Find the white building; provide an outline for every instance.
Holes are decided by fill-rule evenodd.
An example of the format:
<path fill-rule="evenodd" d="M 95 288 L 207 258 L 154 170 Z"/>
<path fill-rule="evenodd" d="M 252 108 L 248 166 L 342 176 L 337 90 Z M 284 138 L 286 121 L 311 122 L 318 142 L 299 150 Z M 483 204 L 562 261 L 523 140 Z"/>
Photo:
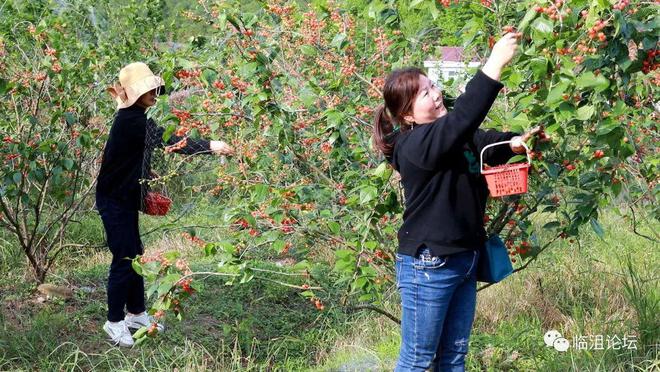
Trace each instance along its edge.
<path fill-rule="evenodd" d="M 424 61 L 424 66 L 427 70 L 428 78 L 440 86 L 442 86 L 444 81 L 451 79 L 456 79 L 460 80 L 467 77 L 467 69 L 479 67 L 481 63 L 475 60 L 468 62 L 464 61 L 463 52 L 463 47 L 441 47 L 442 56 L 440 61 L 432 60 Z"/>

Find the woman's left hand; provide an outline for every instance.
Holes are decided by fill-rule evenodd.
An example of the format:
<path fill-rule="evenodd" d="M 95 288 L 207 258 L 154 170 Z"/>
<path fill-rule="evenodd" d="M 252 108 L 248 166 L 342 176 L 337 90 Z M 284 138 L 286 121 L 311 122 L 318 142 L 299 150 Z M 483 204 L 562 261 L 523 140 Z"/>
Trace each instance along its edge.
<path fill-rule="evenodd" d="M 539 134 L 542 130 L 541 126 L 536 126 L 522 135 L 518 136 L 512 138 L 510 146 L 512 151 L 517 154 L 522 154 L 526 152 L 526 149 L 523 145 L 523 143 L 528 141 L 532 136 Z"/>

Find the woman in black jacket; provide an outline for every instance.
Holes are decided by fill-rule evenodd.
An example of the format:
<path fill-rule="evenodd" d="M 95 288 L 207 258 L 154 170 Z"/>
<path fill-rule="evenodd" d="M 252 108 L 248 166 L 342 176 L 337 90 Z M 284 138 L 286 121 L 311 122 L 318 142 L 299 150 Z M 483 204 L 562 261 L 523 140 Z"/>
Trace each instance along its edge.
<path fill-rule="evenodd" d="M 511 139 L 511 146 L 495 147 L 486 151 L 484 160 L 491 165 L 503 164 L 516 153 L 525 153 L 522 143 L 539 130 L 535 129 L 522 136 L 494 131 L 484 131 L 479 128 L 503 85 L 498 81 L 502 69 L 512 58 L 517 47 L 517 35 L 508 34 L 496 43 L 487 62 L 466 86 L 465 93 L 456 99 L 452 112 L 445 108 L 441 92 L 420 69 L 412 68 L 396 70 L 387 79 L 383 91 L 384 103 L 376 112 L 373 137 L 375 145 L 400 174 L 405 196 L 403 223 L 398 234 L 399 245 L 396 260 L 397 285 L 402 299 L 401 350 L 395 371 L 463 371 L 476 304 L 476 285 L 475 272 L 480 250 L 487 240 L 483 225 L 488 189 L 480 172 L 479 153 L 487 144 Z"/>
<path fill-rule="evenodd" d="M 109 248 L 113 256 L 109 272 L 107 291 L 108 311 L 107 320 L 103 328 L 115 344 L 127 347 L 134 345 L 129 328 L 135 329 L 154 324 L 154 319 L 146 314 L 143 278 L 132 269 L 131 259 L 143 253 L 138 226 L 138 211 L 142 209 L 146 185 L 140 181 L 149 178 L 151 153 L 157 147 L 174 144 L 175 152 L 185 154 L 197 154 L 206 153 L 224 155 L 232 155 L 233 149 L 224 142 L 188 139 L 172 136 L 165 145 L 162 140 L 164 129 L 146 116 L 145 110 L 156 103 L 157 94 L 164 85 L 162 78 L 153 74 L 146 64 L 138 62 L 127 65 L 120 70 L 119 84 L 108 89 L 118 103 L 118 109 L 105 147 L 100 171 L 97 179 L 96 204 L 103 223 Z M 157 328 L 162 331 L 164 327 L 158 323 Z"/>

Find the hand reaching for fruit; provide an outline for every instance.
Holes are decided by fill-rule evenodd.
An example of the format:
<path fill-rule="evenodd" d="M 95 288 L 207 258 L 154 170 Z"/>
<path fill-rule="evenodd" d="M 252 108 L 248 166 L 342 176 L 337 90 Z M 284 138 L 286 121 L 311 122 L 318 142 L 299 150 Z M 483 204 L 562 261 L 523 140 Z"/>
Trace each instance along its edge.
<path fill-rule="evenodd" d="M 486 75 L 495 80 L 499 80 L 502 69 L 513 59 L 518 46 L 518 41 L 521 36 L 519 33 L 509 32 L 494 44 L 490 55 L 482 70 Z"/>
<path fill-rule="evenodd" d="M 218 155 L 233 155 L 234 151 L 234 149 L 226 143 L 223 141 L 211 141 L 210 144 L 210 148 L 212 152 Z"/>
<path fill-rule="evenodd" d="M 510 146 L 512 151 L 517 154 L 521 154 L 526 152 L 526 148 L 523 145 L 523 143 L 528 141 L 531 137 L 535 135 L 542 139 L 548 138 L 545 135 L 541 126 L 536 126 L 520 136 L 516 136 L 511 139 L 511 144 Z"/>

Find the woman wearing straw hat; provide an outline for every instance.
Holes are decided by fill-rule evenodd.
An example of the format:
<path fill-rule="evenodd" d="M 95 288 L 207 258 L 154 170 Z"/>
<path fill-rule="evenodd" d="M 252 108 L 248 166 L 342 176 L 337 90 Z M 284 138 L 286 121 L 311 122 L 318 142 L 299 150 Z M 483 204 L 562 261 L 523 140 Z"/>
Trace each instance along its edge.
<path fill-rule="evenodd" d="M 144 191 L 139 180 L 149 173 L 151 153 L 155 148 L 180 142 L 181 138 L 173 136 L 164 144 L 162 140 L 163 129 L 146 116 L 145 110 L 156 103 L 156 97 L 165 84 L 162 78 L 153 74 L 146 64 L 139 62 L 127 65 L 120 70 L 119 83 L 107 89 L 117 102 L 117 112 L 104 150 L 101 168 L 97 179 L 96 204 L 103 223 L 109 248 L 113 256 L 109 272 L 107 291 L 108 310 L 107 321 L 102 327 L 116 345 L 129 347 L 134 344 L 129 328 L 135 329 L 153 324 L 154 319 L 146 314 L 143 278 L 133 270 L 129 259 L 143 253 L 138 226 L 138 210 L 142 209 Z M 223 141 L 212 141 L 187 139 L 185 146 L 180 146 L 175 152 L 186 154 L 210 153 L 221 155 L 232 155 L 233 149 Z M 157 328 L 162 332 L 163 326 L 159 324 Z M 125 317 L 124 308 L 128 313 Z"/>

